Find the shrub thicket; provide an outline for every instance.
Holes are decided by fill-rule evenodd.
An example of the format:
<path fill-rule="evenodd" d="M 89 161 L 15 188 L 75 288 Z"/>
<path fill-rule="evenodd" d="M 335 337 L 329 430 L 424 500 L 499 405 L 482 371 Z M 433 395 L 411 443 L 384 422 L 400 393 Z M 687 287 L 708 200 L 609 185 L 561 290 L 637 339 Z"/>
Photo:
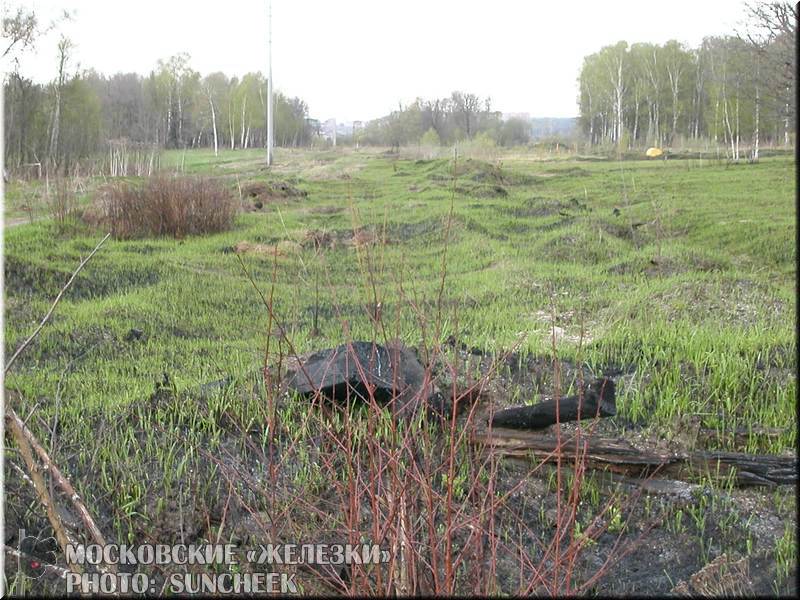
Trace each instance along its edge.
<path fill-rule="evenodd" d="M 95 225 L 101 225 L 110 230 L 115 237 L 123 239 L 168 236 L 179 238 L 191 235 L 214 233 L 231 228 L 238 206 L 237 202 L 232 192 L 214 179 L 193 177 L 174 177 L 158 176 L 138 184 L 124 183 L 109 187 L 92 207 L 84 213 L 85 220 Z"/>

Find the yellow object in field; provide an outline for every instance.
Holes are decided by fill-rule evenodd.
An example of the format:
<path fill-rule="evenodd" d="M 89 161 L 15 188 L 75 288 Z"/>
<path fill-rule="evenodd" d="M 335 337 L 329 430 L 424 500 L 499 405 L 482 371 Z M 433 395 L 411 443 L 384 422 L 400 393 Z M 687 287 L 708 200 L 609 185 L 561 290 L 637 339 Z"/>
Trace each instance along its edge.
<path fill-rule="evenodd" d="M 653 158 L 661 156 L 663 152 L 660 148 L 652 147 L 646 150 L 646 156 L 649 157 Z"/>

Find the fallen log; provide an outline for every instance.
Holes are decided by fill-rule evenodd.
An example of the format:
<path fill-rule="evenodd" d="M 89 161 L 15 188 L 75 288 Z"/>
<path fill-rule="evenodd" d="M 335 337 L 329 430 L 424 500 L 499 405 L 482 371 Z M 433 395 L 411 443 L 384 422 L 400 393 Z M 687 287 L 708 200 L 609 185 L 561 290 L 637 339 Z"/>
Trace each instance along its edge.
<path fill-rule="evenodd" d="M 512 408 L 499 411 L 494 414 L 491 421 L 493 427 L 500 427 L 516 429 L 541 429 L 559 422 L 575 421 L 583 419 L 614 416 L 616 412 L 615 399 L 615 384 L 611 379 L 604 378 L 591 381 L 582 394 L 557 399 L 549 399 L 533 405 Z"/>
<path fill-rule="evenodd" d="M 674 452 L 637 448 L 625 440 L 596 437 L 581 435 L 578 445 L 580 449 L 577 458 L 583 460 L 588 468 L 609 470 L 639 477 L 663 476 L 681 479 L 707 477 L 717 480 L 725 480 L 732 476 L 736 485 L 774 486 L 797 483 L 797 458 L 793 456 L 757 455 L 743 453 L 712 451 Z M 496 429 L 486 433 L 474 434 L 471 439 L 472 443 L 499 452 L 504 455 L 528 458 L 545 462 L 554 462 L 559 459 L 568 462 L 576 461 L 576 435 L 545 436 L 531 432 Z"/>

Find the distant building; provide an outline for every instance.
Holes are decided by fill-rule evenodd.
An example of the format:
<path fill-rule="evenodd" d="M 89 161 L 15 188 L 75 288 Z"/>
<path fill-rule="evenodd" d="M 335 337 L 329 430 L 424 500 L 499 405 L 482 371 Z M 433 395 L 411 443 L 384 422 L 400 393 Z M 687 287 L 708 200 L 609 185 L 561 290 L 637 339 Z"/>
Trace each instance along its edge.
<path fill-rule="evenodd" d="M 314 135 L 322 135 L 322 127 L 320 121 L 317 119 L 310 118 L 306 118 L 306 122 Z"/>
<path fill-rule="evenodd" d="M 332 142 L 333 145 L 336 145 L 337 123 L 335 118 L 330 118 L 325 121 L 322 125 L 322 135 L 327 139 Z"/>
<path fill-rule="evenodd" d="M 502 113 L 502 120 L 505 121 L 512 119 L 512 118 L 517 119 L 525 120 L 526 121 L 530 121 L 531 119 L 530 113 L 526 112 L 513 112 L 511 113 Z"/>

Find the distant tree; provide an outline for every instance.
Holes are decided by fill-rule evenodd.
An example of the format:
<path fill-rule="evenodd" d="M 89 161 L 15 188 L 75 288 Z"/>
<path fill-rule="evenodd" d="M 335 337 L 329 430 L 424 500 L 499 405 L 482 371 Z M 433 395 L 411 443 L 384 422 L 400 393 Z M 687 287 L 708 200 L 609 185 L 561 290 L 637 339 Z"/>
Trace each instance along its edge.
<path fill-rule="evenodd" d="M 672 40 L 662 45 L 639 43 L 628 48 L 625 42 L 603 48 L 584 59 L 579 79 L 580 126 L 591 144 L 612 143 L 622 147 L 644 143 L 655 146 L 679 144 L 684 139 L 698 140 L 702 137 L 722 145 L 730 159 L 738 161 L 742 154 L 740 145 L 750 146 L 750 160 L 757 160 L 760 143 L 765 139 L 777 140 L 779 131 L 783 132 L 785 144 L 794 118 L 794 104 L 787 101 L 786 85 L 795 86 L 792 80 L 783 79 L 772 68 L 776 63 L 766 58 L 770 52 L 782 52 L 777 34 L 758 38 L 751 32 L 750 38 L 729 36 L 706 38 L 698 49 L 689 49 Z M 776 126 L 769 132 L 764 132 L 765 117 Z M 793 33 L 789 29 L 781 34 L 781 39 L 790 39 Z M 773 94 L 763 93 L 769 87 Z"/>
<path fill-rule="evenodd" d="M 313 127 L 308 117 L 308 105 L 299 98 L 289 98 L 278 91 L 274 96 L 275 106 L 275 139 L 276 145 L 294 147 L 306 145 L 311 141 Z"/>
<path fill-rule="evenodd" d="M 420 145 L 427 147 L 437 147 L 441 145 L 441 141 L 440 137 L 435 128 L 431 127 L 425 132 L 420 140 Z"/>
<path fill-rule="evenodd" d="M 58 148 L 60 131 L 62 100 L 62 94 L 67 74 L 66 71 L 73 45 L 69 38 L 62 36 L 58 44 L 58 64 L 57 77 L 52 86 L 53 94 L 54 98 L 50 129 L 50 136 L 48 155 L 50 162 L 54 165 L 58 165 Z"/>
<path fill-rule="evenodd" d="M 670 140 L 674 139 L 678 132 L 679 121 L 684 111 L 687 99 L 690 97 L 688 76 L 692 71 L 692 56 L 683 46 L 676 41 L 672 40 L 666 43 L 661 50 L 663 57 L 663 64 L 669 85 L 671 121 Z"/>
<path fill-rule="evenodd" d="M 59 148 L 59 163 L 64 171 L 68 171 L 75 162 L 90 155 L 99 148 L 103 140 L 102 111 L 101 100 L 87 78 L 77 74 L 63 85 Z"/>
<path fill-rule="evenodd" d="M 738 32 L 739 38 L 750 46 L 758 56 L 758 88 L 759 98 L 756 104 L 760 113 L 762 91 L 768 101 L 783 107 L 783 120 L 784 144 L 788 146 L 791 123 L 797 113 L 794 104 L 796 85 L 796 28 L 798 17 L 798 6 L 787 2 L 754 2 L 746 4 L 746 14 L 747 22 L 743 31 Z"/>
<path fill-rule="evenodd" d="M 474 94 L 456 91 L 451 94 L 452 109 L 467 138 L 471 138 L 475 133 L 475 121 L 480 110 L 481 99 Z"/>
<path fill-rule="evenodd" d="M 29 9 L 23 6 L 18 6 L 15 10 L 8 2 L 3 4 L 2 15 L 2 55 L 0 56 L 12 69 L 5 68 L 7 72 L 18 72 L 20 56 L 25 52 L 34 48 L 39 38 L 53 29 L 60 23 L 71 18 L 70 13 L 65 10 L 55 19 L 43 28 L 33 9 Z"/>
<path fill-rule="evenodd" d="M 446 100 L 434 99 L 436 100 L 422 100 L 418 99 L 417 101 L 421 109 L 421 113 L 422 121 L 421 126 L 426 132 L 432 128 L 437 134 L 440 140 L 444 134 L 444 128 L 447 108 L 446 104 Z"/>
<path fill-rule="evenodd" d="M 162 101 L 162 105 L 166 112 L 165 133 L 165 146 L 170 147 L 185 147 L 184 128 L 190 108 L 195 101 L 199 87 L 199 75 L 189 67 L 190 56 L 186 53 L 179 53 L 167 59 L 158 61 L 158 70 L 156 75 L 158 91 Z"/>
<path fill-rule="evenodd" d="M 510 118 L 501 125 L 498 142 L 503 146 L 513 146 L 527 144 L 530 140 L 530 124 L 527 120 L 519 118 Z"/>
<path fill-rule="evenodd" d="M 14 11 L 9 6 L 4 3 L 2 18 L 2 29 L 4 44 L 2 58 L 5 59 L 10 56 L 13 56 L 12 51 L 21 52 L 28 48 L 33 46 L 38 34 L 38 20 L 33 10 L 29 10 L 21 6 Z"/>
<path fill-rule="evenodd" d="M 213 144 L 215 156 L 218 155 L 219 142 L 218 123 L 217 115 L 220 108 L 224 103 L 224 100 L 229 83 L 226 75 L 221 72 L 217 72 L 207 75 L 202 81 L 202 88 L 209 106 L 209 109 L 213 139 Z"/>

